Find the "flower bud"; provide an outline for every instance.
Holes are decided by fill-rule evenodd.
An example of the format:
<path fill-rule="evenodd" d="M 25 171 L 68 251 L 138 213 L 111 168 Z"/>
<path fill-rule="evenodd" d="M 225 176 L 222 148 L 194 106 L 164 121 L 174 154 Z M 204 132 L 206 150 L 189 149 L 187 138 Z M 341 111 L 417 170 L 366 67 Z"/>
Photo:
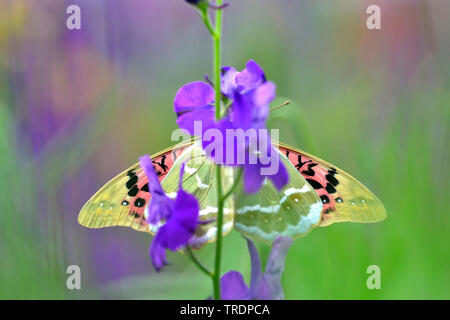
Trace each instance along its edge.
<path fill-rule="evenodd" d="M 194 6 L 201 12 L 205 15 L 208 8 L 208 4 L 209 6 L 208 0 L 184 0 L 188 3 Z"/>
<path fill-rule="evenodd" d="M 193 6 L 198 6 L 202 4 L 202 3 L 206 3 L 206 0 L 184 0 L 190 4 L 195 5 Z"/>

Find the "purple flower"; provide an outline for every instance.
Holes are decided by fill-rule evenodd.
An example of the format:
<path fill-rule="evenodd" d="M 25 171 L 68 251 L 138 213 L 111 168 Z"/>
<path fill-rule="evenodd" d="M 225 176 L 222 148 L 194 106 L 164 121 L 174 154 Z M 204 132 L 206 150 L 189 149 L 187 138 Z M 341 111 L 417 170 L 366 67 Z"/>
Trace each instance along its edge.
<path fill-rule="evenodd" d="M 198 5 L 199 3 L 205 1 L 203 0 L 184 0 L 187 2 L 193 5 Z"/>
<path fill-rule="evenodd" d="M 214 103 L 214 90 L 212 86 L 204 82 L 196 81 L 187 84 L 181 87 L 176 94 L 174 100 L 174 110 L 177 115 L 177 124 L 183 129 L 187 130 L 192 135 L 194 135 L 194 121 L 198 120 L 202 122 L 203 129 L 206 129 L 214 125 L 215 114 Z"/>
<path fill-rule="evenodd" d="M 148 179 L 149 189 L 152 196 L 150 205 L 148 211 L 147 222 L 154 225 L 158 223 L 162 220 L 167 221 L 172 214 L 174 207 L 174 200 L 170 199 L 165 193 L 159 181 L 157 174 L 155 173 L 151 158 L 147 155 L 140 158 L 140 166 L 144 171 Z"/>
<path fill-rule="evenodd" d="M 260 66 L 253 60 L 249 60 L 246 65 L 246 68 L 240 72 L 236 71 L 233 67 L 222 67 L 221 87 L 223 94 L 230 98 L 234 91 L 238 91 L 240 93 L 245 93 L 257 88 L 261 85 L 266 82 L 265 74 Z"/>
<path fill-rule="evenodd" d="M 247 239 L 247 242 L 251 260 L 251 273 L 250 288 L 248 288 L 244 281 L 243 277 L 238 271 L 231 271 L 222 276 L 221 281 L 221 298 L 224 300 L 248 300 L 252 299 L 265 300 L 277 300 L 284 299 L 284 295 L 281 284 L 281 276 L 284 270 L 286 255 L 292 243 L 292 239 L 288 237 L 278 236 L 274 241 L 272 247 L 266 266 L 266 270 L 262 274 L 260 259 L 256 248 L 254 244 L 251 240 Z"/>
<path fill-rule="evenodd" d="M 147 155 L 140 158 L 140 165 L 149 179 L 149 187 L 152 197 L 148 210 L 148 223 L 155 224 L 166 221 L 158 230 L 154 238 L 150 247 L 150 257 L 155 268 L 158 272 L 163 266 L 168 264 L 165 250 L 168 249 L 175 251 L 188 244 L 190 239 L 194 233 L 198 223 L 199 205 L 195 197 L 182 189 L 182 180 L 184 172 L 184 163 L 182 166 L 180 172 L 179 190 L 175 199 L 171 199 L 164 193 L 153 167 L 151 158 Z"/>
<path fill-rule="evenodd" d="M 222 9 L 228 6 L 230 4 L 226 3 L 222 4 L 224 5 L 217 6 L 208 2 L 207 0 L 184 0 L 187 2 L 193 5 L 198 7 L 200 10 L 205 11 L 208 7 L 214 9 Z"/>
<path fill-rule="evenodd" d="M 214 125 L 215 115 L 214 104 L 215 96 L 214 89 L 210 84 L 200 81 L 195 81 L 182 86 L 177 92 L 174 99 L 174 110 L 177 115 L 177 124 L 183 129 L 187 130 L 190 134 L 194 135 L 194 121 L 202 121 L 203 131 Z M 232 99 L 235 92 L 242 94 L 252 93 L 262 85 L 266 83 L 264 72 L 255 61 L 249 60 L 246 65 L 246 68 L 240 72 L 236 71 L 233 67 L 222 67 L 221 87 L 222 93 L 227 97 Z M 262 89 L 273 96 L 265 96 L 259 93 L 257 103 L 260 107 L 267 101 L 267 105 L 265 117 L 267 117 L 269 111 L 268 104 L 275 96 L 275 86 L 272 82 L 270 89 Z"/>
<path fill-rule="evenodd" d="M 244 187 L 246 193 L 253 193 L 258 191 L 261 187 L 266 177 L 270 178 L 279 191 L 288 181 L 289 177 L 287 171 L 280 158 L 278 151 L 272 146 L 270 138 L 265 127 L 266 120 L 269 113 L 269 103 L 275 96 L 275 85 L 271 82 L 266 82 L 244 95 L 234 90 L 233 99 L 233 111 L 230 117 L 227 117 L 217 122 L 215 127 L 222 138 L 221 144 L 216 141 L 218 137 L 210 138 L 204 135 L 202 138 L 202 145 L 208 155 L 217 163 L 235 166 L 238 165 L 243 165 L 244 171 Z M 227 132 L 238 132 L 239 129 L 248 132 L 253 129 L 254 135 L 245 135 L 241 139 L 237 135 L 229 136 Z M 243 155 L 244 159 L 240 159 L 238 155 Z M 269 173 L 263 175 L 264 169 Z M 212 143 L 214 148 L 209 147 Z M 272 166 L 274 170 L 269 170 Z"/>
<path fill-rule="evenodd" d="M 214 90 L 212 86 L 203 82 L 192 82 L 179 89 L 174 100 L 174 109 L 178 117 L 177 122 L 181 128 L 186 130 L 191 134 L 202 135 L 202 144 L 208 156 L 212 158 L 216 163 L 244 167 L 244 186 L 247 193 L 257 192 L 261 187 L 265 178 L 269 177 L 277 188 L 281 189 L 288 181 L 289 177 L 276 149 L 271 145 L 271 141 L 266 129 L 266 123 L 269 112 L 269 105 L 275 96 L 275 84 L 266 81 L 264 72 L 256 62 L 250 60 L 242 71 L 237 71 L 232 67 L 222 67 L 221 90 L 223 94 L 231 103 L 231 107 L 224 118 L 216 122 L 214 106 Z M 197 120 L 202 126 L 196 130 L 194 125 Z M 238 132 L 245 133 L 238 137 Z M 270 170 L 273 166 L 275 170 Z"/>

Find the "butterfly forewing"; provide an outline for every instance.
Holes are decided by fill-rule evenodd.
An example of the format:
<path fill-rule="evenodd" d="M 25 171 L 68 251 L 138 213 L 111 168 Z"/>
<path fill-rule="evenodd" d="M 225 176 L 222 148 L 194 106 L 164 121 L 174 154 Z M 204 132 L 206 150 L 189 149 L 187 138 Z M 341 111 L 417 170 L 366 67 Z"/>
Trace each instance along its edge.
<path fill-rule="evenodd" d="M 263 186 L 259 192 L 254 194 L 244 194 L 241 182 L 240 189 L 235 195 L 235 205 L 236 209 L 235 220 L 235 226 L 238 231 L 250 238 L 267 242 L 271 242 L 279 235 L 289 236 L 294 238 L 306 235 L 311 229 L 319 224 L 321 220 L 322 208 L 322 201 L 314 190 L 297 171 L 297 170 L 281 152 L 280 157 L 288 172 L 289 176 L 289 183 L 279 192 L 270 181 L 266 179 Z"/>
<path fill-rule="evenodd" d="M 290 161 L 298 171 L 314 189 L 320 197 L 323 204 L 323 212 L 320 226 L 326 226 L 336 222 L 343 222 L 347 221 L 364 223 L 377 222 L 386 218 L 386 211 L 381 201 L 360 182 L 342 170 L 320 159 L 305 152 L 291 147 L 279 142 L 279 150 L 288 157 Z"/>
<path fill-rule="evenodd" d="M 150 201 L 151 195 L 148 188 L 148 181 L 146 175 L 137 163 L 112 179 L 95 194 L 88 201 L 82 208 L 78 217 L 78 222 L 82 225 L 91 228 L 100 228 L 114 226 L 122 226 L 131 227 L 139 231 L 149 231 L 144 215 L 144 211 Z M 152 156 L 154 167 L 159 177 L 160 181 L 163 180 L 176 160 L 180 155 L 192 142 L 187 142 L 175 146 Z"/>

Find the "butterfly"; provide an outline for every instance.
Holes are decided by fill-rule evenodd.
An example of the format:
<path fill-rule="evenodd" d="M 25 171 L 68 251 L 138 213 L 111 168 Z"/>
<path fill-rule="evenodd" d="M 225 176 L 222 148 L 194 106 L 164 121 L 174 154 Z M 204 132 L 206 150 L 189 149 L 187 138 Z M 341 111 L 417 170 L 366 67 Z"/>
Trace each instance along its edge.
<path fill-rule="evenodd" d="M 289 182 L 279 191 L 266 179 L 260 191 L 254 194 L 245 194 L 241 182 L 234 195 L 226 199 L 224 206 L 223 235 L 227 234 L 234 228 L 249 238 L 270 243 L 280 234 L 294 238 L 304 236 L 317 226 L 327 226 L 336 222 L 377 222 L 386 218 L 386 211 L 381 201 L 360 182 L 339 168 L 303 151 L 279 142 L 273 142 L 289 174 Z M 185 172 L 183 178 L 183 189 L 196 196 L 200 205 L 199 224 L 188 245 L 198 249 L 207 243 L 215 241 L 217 229 L 216 221 L 217 213 L 217 184 L 215 180 L 215 163 L 203 152 L 200 141 L 193 139 L 175 145 L 152 156 L 154 168 L 165 192 L 170 197 L 174 197 L 177 191 L 181 165 L 185 162 Z M 160 226 L 147 223 L 148 209 L 151 198 L 147 177 L 141 167 L 136 163 L 112 179 L 88 200 L 79 213 L 78 222 L 85 227 L 98 228 L 117 226 L 131 227 L 136 230 L 155 234 Z M 222 166 L 222 190 L 228 190 L 232 185 L 237 174 L 232 167 Z"/>

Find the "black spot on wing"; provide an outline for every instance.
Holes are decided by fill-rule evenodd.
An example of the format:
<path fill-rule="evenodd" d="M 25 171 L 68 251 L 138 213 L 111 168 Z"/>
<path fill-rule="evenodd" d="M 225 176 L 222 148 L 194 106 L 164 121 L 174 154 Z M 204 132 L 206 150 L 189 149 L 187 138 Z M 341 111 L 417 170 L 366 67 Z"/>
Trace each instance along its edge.
<path fill-rule="evenodd" d="M 323 187 L 320 183 L 315 180 L 311 179 L 306 179 L 307 182 L 315 189 L 322 189 Z"/>
<path fill-rule="evenodd" d="M 146 199 L 138 198 L 137 198 L 134 203 L 135 206 L 138 207 L 142 207 L 144 206 L 146 201 L 144 200 Z"/>
<path fill-rule="evenodd" d="M 330 202 L 328 196 L 326 195 L 321 195 L 320 197 L 322 201 L 323 204 L 328 203 Z"/>
<path fill-rule="evenodd" d="M 127 190 L 128 189 L 130 189 L 137 183 L 138 179 L 137 175 L 132 175 L 134 176 L 131 176 L 129 180 L 126 183 Z"/>
<path fill-rule="evenodd" d="M 149 192 L 149 187 L 147 182 L 145 185 L 141 187 L 140 191 Z"/>
<path fill-rule="evenodd" d="M 328 182 L 325 188 L 328 193 L 332 194 L 336 192 L 336 189 L 329 183 Z"/>
<path fill-rule="evenodd" d="M 327 174 L 325 177 L 328 182 L 333 186 L 336 187 L 339 183 L 339 181 L 334 177 L 335 176 L 331 174 Z"/>
<path fill-rule="evenodd" d="M 330 168 L 328 171 L 329 174 L 335 176 L 333 175 L 337 174 L 337 170 L 334 168 Z"/>
<path fill-rule="evenodd" d="M 152 162 L 160 167 L 163 171 L 164 172 L 165 172 L 169 169 L 167 165 L 165 164 L 166 156 L 167 155 L 163 155 L 160 162 L 154 161 L 152 161 Z"/>
<path fill-rule="evenodd" d="M 308 160 L 304 162 L 302 162 L 302 159 L 301 155 L 298 155 L 298 164 L 294 166 L 298 169 L 296 170 L 300 170 L 304 164 L 305 165 L 306 163 L 313 162 L 310 160 Z"/>
<path fill-rule="evenodd" d="M 128 192 L 128 196 L 133 197 L 137 195 L 135 194 L 137 194 L 139 190 L 137 186 L 138 185 L 134 185 Z"/>
<path fill-rule="evenodd" d="M 133 212 L 132 215 L 134 218 L 140 218 L 140 214 L 139 214 L 135 212 Z"/>
<path fill-rule="evenodd" d="M 314 176 L 315 175 L 315 171 L 312 168 L 318 165 L 315 163 L 310 163 L 308 166 L 308 170 L 305 170 L 300 173 L 310 176 Z"/>

